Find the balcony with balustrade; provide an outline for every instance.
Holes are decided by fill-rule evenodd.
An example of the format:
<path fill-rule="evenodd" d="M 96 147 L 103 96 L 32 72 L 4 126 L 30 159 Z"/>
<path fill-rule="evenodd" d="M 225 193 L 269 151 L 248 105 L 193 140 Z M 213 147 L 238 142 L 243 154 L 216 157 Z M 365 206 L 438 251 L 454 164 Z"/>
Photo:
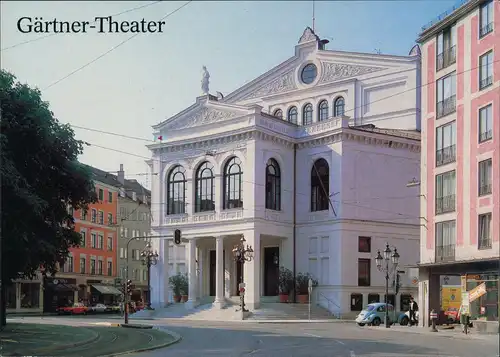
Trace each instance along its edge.
<path fill-rule="evenodd" d="M 488 140 L 492 139 L 492 131 L 491 129 L 479 133 L 479 141 L 480 143 Z"/>
<path fill-rule="evenodd" d="M 436 114 L 436 115 L 438 119 L 448 115 L 455 112 L 456 110 L 456 95 L 451 95 L 453 96 L 448 97 L 437 103 Z"/>
<path fill-rule="evenodd" d="M 436 245 L 435 250 L 435 261 L 436 263 L 441 262 L 445 262 L 454 261 L 455 259 L 455 244 L 450 244 L 446 245 Z"/>
<path fill-rule="evenodd" d="M 436 214 L 441 214 L 453 212 L 455 211 L 455 203 L 456 199 L 455 195 L 446 195 L 448 196 L 438 197 L 436 199 Z"/>
<path fill-rule="evenodd" d="M 436 66 L 437 66 L 436 70 L 439 71 L 450 66 L 455 63 L 456 63 L 456 46 L 453 46 L 443 50 L 443 52 L 442 52 L 437 55 Z"/>
<path fill-rule="evenodd" d="M 452 145 L 450 146 L 436 150 L 436 167 L 442 166 L 456 161 L 456 145 Z"/>

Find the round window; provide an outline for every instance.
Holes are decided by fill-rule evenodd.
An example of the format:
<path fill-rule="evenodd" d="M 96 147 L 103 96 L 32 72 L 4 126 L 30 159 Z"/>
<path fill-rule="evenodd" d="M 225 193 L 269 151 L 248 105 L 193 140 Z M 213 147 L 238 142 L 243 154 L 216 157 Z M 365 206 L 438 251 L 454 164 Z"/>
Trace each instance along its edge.
<path fill-rule="evenodd" d="M 305 66 L 302 71 L 301 75 L 301 79 L 303 83 L 307 84 L 311 84 L 316 79 L 317 75 L 317 66 L 311 63 Z"/>

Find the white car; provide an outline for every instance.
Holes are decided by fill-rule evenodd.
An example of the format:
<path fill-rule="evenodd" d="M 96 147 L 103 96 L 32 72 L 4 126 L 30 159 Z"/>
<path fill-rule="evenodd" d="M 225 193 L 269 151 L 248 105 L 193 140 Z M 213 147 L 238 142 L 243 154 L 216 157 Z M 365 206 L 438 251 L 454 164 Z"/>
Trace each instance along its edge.
<path fill-rule="evenodd" d="M 405 326 L 409 324 L 409 319 L 410 315 L 408 310 L 407 312 L 405 312 L 404 316 L 399 319 L 399 324 Z M 419 312 L 417 311 L 416 310 L 415 315 L 416 322 L 418 325 L 419 317 Z"/>
<path fill-rule="evenodd" d="M 106 305 L 98 303 L 98 304 L 95 305 L 89 308 L 93 312 L 99 313 L 106 312 L 108 309 Z"/>

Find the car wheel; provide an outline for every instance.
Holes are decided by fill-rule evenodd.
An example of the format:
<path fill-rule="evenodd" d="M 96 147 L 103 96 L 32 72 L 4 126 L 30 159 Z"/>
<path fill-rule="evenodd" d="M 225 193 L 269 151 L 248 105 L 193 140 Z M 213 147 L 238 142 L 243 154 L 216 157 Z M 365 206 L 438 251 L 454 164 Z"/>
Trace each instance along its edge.
<path fill-rule="evenodd" d="M 358 325 L 362 327 L 366 325 L 363 323 L 358 323 Z"/>
<path fill-rule="evenodd" d="M 403 317 L 400 321 L 400 325 L 405 326 L 407 326 L 409 322 L 409 318 L 405 316 L 406 317 Z"/>
<path fill-rule="evenodd" d="M 381 322 L 380 318 L 376 317 L 372 322 L 372 325 L 375 326 L 380 326 Z"/>

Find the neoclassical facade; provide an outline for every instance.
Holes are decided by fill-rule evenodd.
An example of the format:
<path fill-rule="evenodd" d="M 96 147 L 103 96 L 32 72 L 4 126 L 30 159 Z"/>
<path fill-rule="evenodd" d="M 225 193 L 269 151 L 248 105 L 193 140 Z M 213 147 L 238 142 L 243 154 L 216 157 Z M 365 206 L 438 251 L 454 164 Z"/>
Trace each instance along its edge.
<path fill-rule="evenodd" d="M 162 306 L 172 298 L 167 279 L 178 271 L 187 273 L 189 278 L 189 306 L 211 302 L 216 307 L 223 307 L 228 299 L 238 294 L 238 284 L 243 281 L 246 286 L 246 301 L 250 309 L 256 309 L 263 303 L 277 300 L 279 266 L 287 267 L 295 273 L 310 273 L 320 282 L 312 298 L 330 310 L 344 313 L 357 310 L 363 304 L 383 298 L 385 277 L 375 267 L 375 253 L 387 243 L 398 248 L 402 264 L 414 264 L 418 261 L 419 239 L 419 195 L 407 188 L 407 182 L 420 174 L 420 124 L 418 91 L 407 90 L 418 86 L 420 59 L 418 55 L 398 56 L 356 53 L 326 50 L 325 44 L 307 27 L 296 46 L 294 56 L 225 97 L 208 95 L 198 97 L 193 105 L 154 127 L 154 134 L 163 138 L 148 147 L 153 155 L 149 163 L 154 175 L 152 183 L 153 235 L 165 238 L 153 239 L 161 257 L 152 274 L 152 306 Z M 235 263 L 231 250 L 243 238 L 254 250 L 253 259 L 243 265 Z M 182 231 L 182 243 L 176 246 L 172 240 L 175 228 Z M 409 278 L 403 285 L 403 294 L 415 292 Z"/>

